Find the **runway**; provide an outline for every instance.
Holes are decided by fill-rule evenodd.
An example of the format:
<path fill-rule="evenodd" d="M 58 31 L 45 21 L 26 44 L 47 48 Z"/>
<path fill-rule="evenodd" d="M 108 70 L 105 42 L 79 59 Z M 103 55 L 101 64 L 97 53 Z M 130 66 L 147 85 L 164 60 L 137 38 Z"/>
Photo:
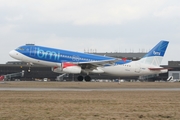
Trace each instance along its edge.
<path fill-rule="evenodd" d="M 116 83 L 96 82 L 89 82 L 91 83 L 85 82 L 32 82 L 28 82 L 23 81 L 15 82 L 9 81 L 11 82 L 0 82 L 0 91 L 180 91 L 180 82 L 175 83 L 161 82 L 134 82 L 134 83 L 132 82 Z"/>
<path fill-rule="evenodd" d="M 83 91 L 180 91 L 180 88 L 9 88 L 5 87 L 7 88 L 0 88 L 0 91 L 80 91 L 78 92 Z"/>

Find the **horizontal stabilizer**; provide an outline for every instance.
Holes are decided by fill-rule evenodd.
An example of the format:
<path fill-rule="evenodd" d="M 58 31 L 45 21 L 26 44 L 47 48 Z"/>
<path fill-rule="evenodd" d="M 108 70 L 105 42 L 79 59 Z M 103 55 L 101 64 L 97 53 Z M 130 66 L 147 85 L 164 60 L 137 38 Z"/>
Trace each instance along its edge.
<path fill-rule="evenodd" d="M 150 70 L 168 70 L 173 68 L 164 68 L 160 67 L 158 68 L 147 68 Z"/>

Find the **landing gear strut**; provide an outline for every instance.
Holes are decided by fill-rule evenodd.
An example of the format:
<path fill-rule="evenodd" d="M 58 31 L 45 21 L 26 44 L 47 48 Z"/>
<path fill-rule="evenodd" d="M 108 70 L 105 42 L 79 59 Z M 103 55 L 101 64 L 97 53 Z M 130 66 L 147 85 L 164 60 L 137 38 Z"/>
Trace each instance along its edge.
<path fill-rule="evenodd" d="M 29 74 L 31 71 L 31 69 L 30 69 L 33 64 L 34 63 L 27 63 L 27 64 L 29 67 L 27 71 L 28 71 Z"/>

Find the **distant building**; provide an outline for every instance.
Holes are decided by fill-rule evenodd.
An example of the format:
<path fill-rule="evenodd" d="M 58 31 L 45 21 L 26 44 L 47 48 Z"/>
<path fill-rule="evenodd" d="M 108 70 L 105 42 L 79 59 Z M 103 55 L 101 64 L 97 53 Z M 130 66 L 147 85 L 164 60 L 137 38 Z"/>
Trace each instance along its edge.
<path fill-rule="evenodd" d="M 174 78 L 172 79 L 176 79 L 180 80 L 180 61 L 168 61 L 168 66 L 170 69 L 168 73 L 168 77 L 172 76 Z"/>

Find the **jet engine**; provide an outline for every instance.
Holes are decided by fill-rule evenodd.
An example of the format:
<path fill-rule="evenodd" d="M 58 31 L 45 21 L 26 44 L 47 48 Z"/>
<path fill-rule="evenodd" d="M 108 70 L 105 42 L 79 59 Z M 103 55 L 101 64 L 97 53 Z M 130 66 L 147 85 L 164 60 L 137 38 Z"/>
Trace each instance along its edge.
<path fill-rule="evenodd" d="M 52 69 L 53 72 L 60 73 L 66 73 L 77 74 L 81 73 L 82 68 L 79 66 L 69 63 L 63 63 L 62 66 L 54 67 Z"/>

